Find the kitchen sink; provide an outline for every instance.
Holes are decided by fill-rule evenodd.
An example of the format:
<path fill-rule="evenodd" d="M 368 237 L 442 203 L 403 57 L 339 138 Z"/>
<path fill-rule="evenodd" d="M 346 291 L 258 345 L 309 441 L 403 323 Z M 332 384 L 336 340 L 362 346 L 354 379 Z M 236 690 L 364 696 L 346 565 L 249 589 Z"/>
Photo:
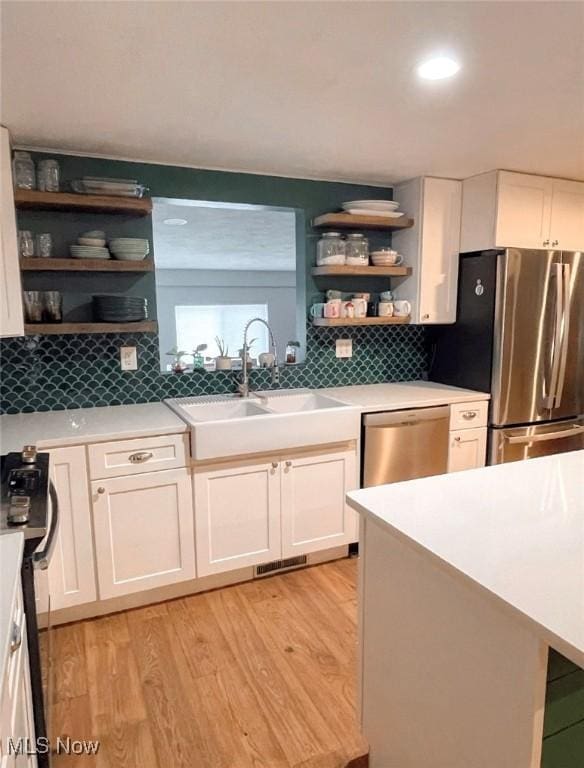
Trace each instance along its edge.
<path fill-rule="evenodd" d="M 271 411 L 278 413 L 304 412 L 332 408 L 336 408 L 345 405 L 341 402 L 317 393 L 310 392 L 306 393 L 296 394 L 292 391 L 292 394 L 284 393 L 274 395 L 270 393 L 263 393 L 262 405 Z"/>
<path fill-rule="evenodd" d="M 336 443 L 358 439 L 360 431 L 360 409 L 316 392 L 303 389 L 259 392 L 248 399 L 242 399 L 234 395 L 178 398 L 164 401 L 190 426 L 192 460 L 198 461 L 279 451 L 296 448 Z"/>
<path fill-rule="evenodd" d="M 238 399 L 240 400 L 230 400 L 215 402 L 194 402 L 182 404 L 181 409 L 187 412 L 192 420 L 198 422 L 210 422 L 237 419 L 260 415 L 264 415 L 269 412 L 252 401 Z"/>

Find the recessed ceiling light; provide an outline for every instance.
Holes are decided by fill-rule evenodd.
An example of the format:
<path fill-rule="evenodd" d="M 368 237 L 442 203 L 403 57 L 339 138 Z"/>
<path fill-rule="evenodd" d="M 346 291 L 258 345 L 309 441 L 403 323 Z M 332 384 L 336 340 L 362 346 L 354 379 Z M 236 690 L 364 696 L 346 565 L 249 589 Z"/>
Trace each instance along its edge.
<path fill-rule="evenodd" d="M 182 226 L 187 224 L 188 223 L 186 219 L 178 218 L 169 218 L 163 220 L 163 223 L 169 226 Z"/>
<path fill-rule="evenodd" d="M 419 65 L 417 70 L 418 74 L 421 78 L 432 80 L 442 79 L 450 77 L 456 74 L 460 68 L 460 64 L 452 58 L 446 57 L 436 57 L 426 61 Z"/>

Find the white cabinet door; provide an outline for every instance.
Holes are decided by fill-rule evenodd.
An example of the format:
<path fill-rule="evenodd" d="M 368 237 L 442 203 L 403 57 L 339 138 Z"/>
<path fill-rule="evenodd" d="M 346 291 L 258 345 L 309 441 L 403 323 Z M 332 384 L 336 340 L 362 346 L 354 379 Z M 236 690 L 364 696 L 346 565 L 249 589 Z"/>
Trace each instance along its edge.
<path fill-rule="evenodd" d="M 551 221 L 550 230 L 551 245 L 556 248 L 567 251 L 575 251 L 584 250 L 584 183 L 564 180 L 553 180 L 552 189 Z"/>
<path fill-rule="evenodd" d="M 207 575 L 272 561 L 281 557 L 280 534 L 280 466 L 278 461 L 257 463 L 244 461 L 237 463 L 194 470 L 194 486 L 197 568 L 199 577 Z"/>
<path fill-rule="evenodd" d="M 11 154 L 8 130 L 0 125 L 0 336 L 12 337 L 17 336 L 22 336 L 24 332 L 21 285 L 18 253 L 14 199 L 11 164 Z"/>
<path fill-rule="evenodd" d="M 58 496 L 59 512 L 59 522 L 56 541 L 48 572 L 48 582 L 51 599 L 51 608 L 56 610 L 97 600 L 88 476 L 85 446 L 79 446 L 50 449 L 51 475 Z"/>
<path fill-rule="evenodd" d="M 404 257 L 406 265 L 412 268 L 412 275 L 392 286 L 396 298 L 408 300 L 412 306 L 412 322 L 419 324 L 452 323 L 456 318 L 456 307 L 462 195 L 462 182 L 454 180 L 426 177 L 412 180 L 397 186 L 394 191 L 402 209 L 416 221 L 413 228 L 394 233 L 392 241 L 394 246 Z"/>
<path fill-rule="evenodd" d="M 550 222 L 552 202 L 552 179 L 545 177 L 501 171 L 498 177 L 498 195 L 495 247 L 542 248 L 550 246 Z"/>
<path fill-rule="evenodd" d="M 353 449 L 334 453 L 293 457 L 283 462 L 282 467 L 282 557 L 290 557 L 355 542 L 358 537 L 356 513 L 347 506 L 344 495 L 357 487 L 356 453 Z"/>
<path fill-rule="evenodd" d="M 100 599 L 106 599 L 168 585 L 195 577 L 195 562 L 191 478 L 189 469 L 171 470 L 95 481 L 91 483 L 97 569 Z"/>
<path fill-rule="evenodd" d="M 448 472 L 454 472 L 462 470 L 477 468 L 485 466 L 486 456 L 487 428 L 471 429 L 459 430 L 450 432 L 450 438 L 448 464 Z"/>

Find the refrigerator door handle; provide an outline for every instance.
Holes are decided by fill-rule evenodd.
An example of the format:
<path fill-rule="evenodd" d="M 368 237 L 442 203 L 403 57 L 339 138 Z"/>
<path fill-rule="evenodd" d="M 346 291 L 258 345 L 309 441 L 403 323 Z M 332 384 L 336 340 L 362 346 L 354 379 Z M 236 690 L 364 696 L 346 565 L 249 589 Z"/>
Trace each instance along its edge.
<path fill-rule="evenodd" d="M 534 435 L 504 436 L 504 439 L 511 444 L 525 444 L 572 437 L 584 433 L 584 425 L 575 424 L 567 429 L 554 432 L 545 433 Z"/>
<path fill-rule="evenodd" d="M 555 263 L 556 295 L 556 301 L 555 324 L 553 342 L 552 362 L 549 388 L 547 396 L 544 399 L 544 406 L 551 409 L 555 407 L 556 395 L 558 387 L 560 363 L 560 348 L 562 336 L 563 319 L 564 319 L 563 271 L 561 263 Z"/>
<path fill-rule="evenodd" d="M 554 395 L 554 404 L 551 408 L 560 408 L 564 385 L 568 352 L 569 338 L 570 310 L 570 264 L 562 264 L 562 271 L 563 295 L 563 305 L 562 310 L 563 318 L 561 334 L 561 347 L 559 356 L 559 368 L 556 389 Z"/>

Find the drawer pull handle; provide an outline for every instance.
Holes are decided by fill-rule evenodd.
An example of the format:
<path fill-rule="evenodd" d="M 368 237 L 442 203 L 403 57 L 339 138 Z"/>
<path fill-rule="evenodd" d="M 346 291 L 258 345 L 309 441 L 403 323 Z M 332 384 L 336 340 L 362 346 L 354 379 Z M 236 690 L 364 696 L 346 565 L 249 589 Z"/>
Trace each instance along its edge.
<path fill-rule="evenodd" d="M 20 647 L 22 643 L 22 634 L 20 626 L 13 622 L 13 627 L 10 645 L 10 653 L 12 654 L 16 652 Z"/>
<path fill-rule="evenodd" d="M 153 458 L 153 452 L 142 451 L 141 452 L 137 452 L 129 455 L 129 461 L 134 464 L 143 463 Z"/>
<path fill-rule="evenodd" d="M 467 420 L 471 420 L 475 418 L 477 418 L 476 417 L 478 413 L 477 411 L 466 411 L 462 413 L 462 415 L 463 419 Z"/>

